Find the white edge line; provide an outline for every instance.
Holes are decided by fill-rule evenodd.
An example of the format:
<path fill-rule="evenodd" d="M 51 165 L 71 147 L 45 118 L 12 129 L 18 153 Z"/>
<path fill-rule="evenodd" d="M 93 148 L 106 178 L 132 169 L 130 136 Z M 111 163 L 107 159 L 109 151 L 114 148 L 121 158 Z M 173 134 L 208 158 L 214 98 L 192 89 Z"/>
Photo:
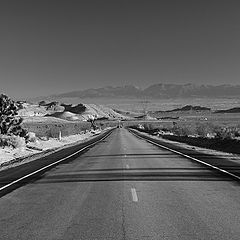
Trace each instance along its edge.
<path fill-rule="evenodd" d="M 143 137 L 138 135 L 132 131 L 131 131 L 134 135 L 140 138 L 153 144 L 154 145 L 158 146 L 165 149 L 175 153 L 179 155 L 183 156 L 187 158 L 195 161 L 212 168 L 221 172 L 229 175 L 239 180 L 240 180 L 240 177 L 227 171 L 212 165 L 195 158 L 190 156 L 177 151 L 162 145 L 154 142 L 150 140 L 146 139 Z"/>
<path fill-rule="evenodd" d="M 134 202 L 138 202 L 138 195 L 137 197 L 136 189 L 135 188 L 131 188 L 132 198 L 132 199 Z"/>
<path fill-rule="evenodd" d="M 105 136 L 97 141 L 88 145 L 74 153 L 64 158 L 57 161 L 46 166 L 35 171 L 20 178 L 0 188 L 0 192 L 1 191 L 21 181 L 42 171 L 52 166 L 56 165 L 61 162 L 79 153 L 92 146 L 93 145 L 94 145 L 108 137 L 111 133 L 111 132 Z"/>

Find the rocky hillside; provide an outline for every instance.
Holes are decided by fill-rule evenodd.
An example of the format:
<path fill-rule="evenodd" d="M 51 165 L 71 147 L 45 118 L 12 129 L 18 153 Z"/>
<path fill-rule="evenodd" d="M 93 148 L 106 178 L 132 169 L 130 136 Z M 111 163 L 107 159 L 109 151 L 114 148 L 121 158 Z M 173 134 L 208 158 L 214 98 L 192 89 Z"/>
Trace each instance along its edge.
<path fill-rule="evenodd" d="M 61 104 L 55 101 L 47 103 L 42 101 L 38 104 L 23 103 L 23 106 L 21 110 L 19 110 L 18 115 L 22 117 L 27 121 L 28 118 L 31 118 L 33 121 L 33 118 L 54 118 L 66 120 L 71 121 L 86 121 L 92 117 L 99 119 L 107 119 L 111 120 L 116 119 L 126 119 L 126 116 L 122 115 L 123 114 L 118 113 L 110 108 L 104 106 L 93 104 L 83 104 L 71 105 Z"/>

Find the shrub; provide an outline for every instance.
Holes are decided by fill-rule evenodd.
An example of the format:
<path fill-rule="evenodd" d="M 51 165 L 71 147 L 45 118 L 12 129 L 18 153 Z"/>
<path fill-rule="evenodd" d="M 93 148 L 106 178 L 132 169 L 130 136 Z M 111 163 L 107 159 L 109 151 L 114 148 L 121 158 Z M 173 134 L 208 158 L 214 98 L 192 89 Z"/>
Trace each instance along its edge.
<path fill-rule="evenodd" d="M 238 136 L 239 132 L 237 131 L 239 131 L 237 127 L 231 127 L 227 126 L 229 127 L 214 126 L 213 133 L 215 134 L 215 138 L 220 139 L 232 139 L 237 136 Z"/>
<path fill-rule="evenodd" d="M 0 138 L 0 146 L 3 147 L 8 146 L 8 142 L 9 136 L 6 135 L 2 135 L 1 133 Z"/>
<path fill-rule="evenodd" d="M 25 138 L 19 136 L 11 135 L 12 136 L 6 135 L 1 135 L 0 138 L 0 146 L 6 147 L 4 146 L 10 146 L 14 148 L 21 148 L 25 147 L 26 144 L 25 139 Z"/>
<path fill-rule="evenodd" d="M 172 129 L 173 134 L 179 136 L 187 136 L 191 134 L 192 134 L 192 133 L 191 129 L 185 126 L 182 127 L 180 126 L 175 125 Z"/>
<path fill-rule="evenodd" d="M 240 137 L 240 130 L 238 129 L 236 129 L 235 133 L 235 137 Z"/>
<path fill-rule="evenodd" d="M 36 134 L 33 132 L 28 132 L 27 136 L 27 140 L 30 142 L 36 142 L 37 138 L 36 139 Z"/>
<path fill-rule="evenodd" d="M 196 134 L 202 137 L 206 137 L 210 134 L 211 135 L 215 133 L 214 130 L 217 127 L 215 126 L 211 123 L 201 123 L 197 122 L 195 128 L 195 130 Z"/>
<path fill-rule="evenodd" d="M 155 129 L 153 125 L 153 124 L 148 123 L 144 123 L 144 125 L 143 126 L 146 131 L 150 131 Z"/>
<path fill-rule="evenodd" d="M 201 136 L 202 137 L 206 137 L 208 133 L 208 132 L 205 125 L 203 124 L 197 123 L 196 125 L 196 129 L 195 130 L 197 135 Z"/>
<path fill-rule="evenodd" d="M 24 148 L 26 145 L 25 138 L 18 136 L 13 136 L 15 135 L 11 136 L 10 135 L 9 141 L 9 145 L 15 148 Z"/>

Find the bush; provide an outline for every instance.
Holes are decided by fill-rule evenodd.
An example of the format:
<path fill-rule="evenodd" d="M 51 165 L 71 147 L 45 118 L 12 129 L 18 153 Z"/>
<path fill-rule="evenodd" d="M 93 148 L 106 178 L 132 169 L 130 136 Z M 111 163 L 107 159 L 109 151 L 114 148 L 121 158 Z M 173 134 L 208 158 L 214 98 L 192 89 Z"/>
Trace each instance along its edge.
<path fill-rule="evenodd" d="M 219 126 L 215 126 L 214 130 L 213 130 L 216 135 L 216 138 L 219 139 L 232 139 L 233 137 L 233 135 L 230 129 L 231 128 L 224 128 Z"/>
<path fill-rule="evenodd" d="M 6 147 L 4 146 L 10 146 L 14 148 L 22 148 L 26 146 L 25 138 L 19 136 L 11 135 L 12 136 L 6 135 L 1 135 L 0 138 L 0 146 Z"/>
<path fill-rule="evenodd" d="M 37 138 L 36 139 L 36 134 L 33 132 L 28 132 L 27 136 L 27 140 L 30 142 L 36 142 Z"/>
<path fill-rule="evenodd" d="M 8 144 L 9 136 L 5 135 L 0 135 L 0 146 L 3 147 L 8 146 Z"/>
<path fill-rule="evenodd" d="M 196 130 L 195 130 L 197 135 L 201 136 L 202 137 L 206 137 L 208 133 L 208 132 L 205 125 L 203 124 L 201 124 L 197 123 L 196 126 Z"/>
<path fill-rule="evenodd" d="M 185 126 L 178 126 L 175 124 L 171 130 L 174 135 L 181 136 L 187 136 L 193 134 L 193 131 L 189 128 Z"/>
<path fill-rule="evenodd" d="M 145 123 L 143 124 L 144 130 L 149 131 L 151 131 L 155 129 L 153 125 L 154 124 L 147 123 Z"/>
<path fill-rule="evenodd" d="M 10 146 L 12 146 L 14 148 L 24 148 L 26 145 L 25 138 L 18 136 L 13 136 L 15 135 L 11 136 L 10 137 L 9 142 Z"/>
<path fill-rule="evenodd" d="M 235 137 L 240 137 L 240 130 L 236 130 L 235 133 Z"/>

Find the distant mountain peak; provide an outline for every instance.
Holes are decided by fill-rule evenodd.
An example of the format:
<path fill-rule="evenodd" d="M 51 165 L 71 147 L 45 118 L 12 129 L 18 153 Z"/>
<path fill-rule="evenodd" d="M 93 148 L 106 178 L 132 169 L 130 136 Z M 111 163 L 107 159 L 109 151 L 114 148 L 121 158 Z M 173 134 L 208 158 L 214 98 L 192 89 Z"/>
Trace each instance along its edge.
<path fill-rule="evenodd" d="M 104 87 L 70 92 L 51 96 L 48 97 L 48 99 L 72 98 L 76 97 L 81 98 L 87 98 L 92 97 L 96 98 L 101 97 L 110 98 L 114 97 L 119 98 L 140 98 L 140 97 L 161 99 L 168 98 L 194 98 L 196 97 L 201 98 L 205 97 L 212 98 L 235 97 L 240 97 L 240 85 L 235 85 L 235 86 L 227 84 L 215 85 L 205 85 L 203 84 L 199 85 L 191 83 L 182 84 L 164 83 L 157 83 L 150 86 L 144 89 L 142 89 L 133 85 L 115 86 L 108 86 Z"/>

